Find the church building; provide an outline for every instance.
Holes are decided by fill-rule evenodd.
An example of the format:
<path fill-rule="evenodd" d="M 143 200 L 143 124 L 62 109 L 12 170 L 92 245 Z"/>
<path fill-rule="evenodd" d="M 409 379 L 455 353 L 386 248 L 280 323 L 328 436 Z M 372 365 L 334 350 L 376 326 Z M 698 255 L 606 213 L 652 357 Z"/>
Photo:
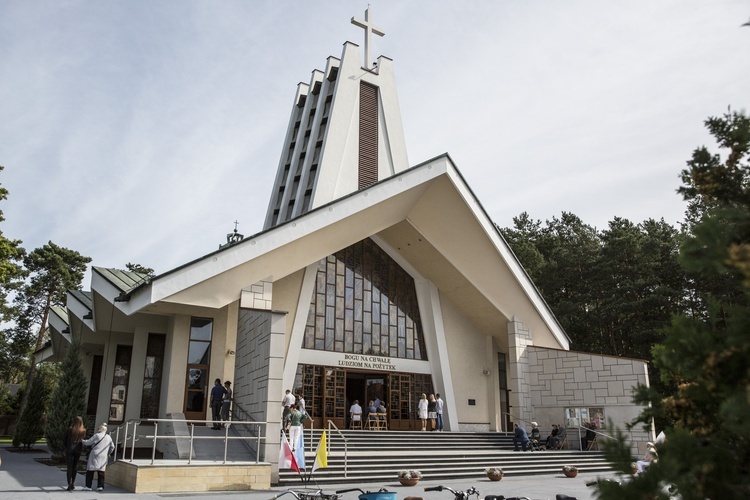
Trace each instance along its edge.
<path fill-rule="evenodd" d="M 366 11 L 364 19 L 351 19 L 365 31 L 364 51 L 355 43 L 345 42 L 340 58 L 331 57 L 296 89 L 288 125 L 262 232 L 245 237 L 234 234 L 216 251 L 154 277 L 94 266 L 89 291 L 70 291 L 66 309 L 55 309 L 50 322 L 53 340 L 37 359 L 57 357 L 74 335 L 82 337 L 85 367 L 90 378 L 88 414 L 98 422 L 109 422 L 111 428 L 132 420 L 151 418 L 211 419 L 208 395 L 215 379 L 232 381 L 236 419 L 267 422 L 263 460 L 275 463 L 278 448 L 282 397 L 286 389 L 304 396 L 315 429 L 331 423 L 342 429 L 348 427 L 348 405 L 379 398 L 388 406 L 388 430 L 421 430 L 416 410 L 420 395 L 440 393 L 444 401 L 445 431 L 508 431 L 514 421 L 528 428 L 533 419 L 543 430 L 560 423 L 574 429 L 588 420 L 621 427 L 641 410 L 631 402 L 635 384 L 649 384 L 645 361 L 571 351 L 569 338 L 447 153 L 409 165 L 392 61 L 387 57 L 370 58 L 372 36 L 384 36 Z M 651 435 L 634 431 L 633 440 L 648 441 Z"/>

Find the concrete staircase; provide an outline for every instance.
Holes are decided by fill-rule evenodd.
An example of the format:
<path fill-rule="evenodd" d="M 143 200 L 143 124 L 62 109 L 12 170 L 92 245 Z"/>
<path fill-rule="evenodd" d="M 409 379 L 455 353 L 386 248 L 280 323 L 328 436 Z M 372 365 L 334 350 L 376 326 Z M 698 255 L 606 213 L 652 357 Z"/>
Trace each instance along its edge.
<path fill-rule="evenodd" d="M 513 452 L 512 434 L 501 433 L 385 431 L 348 430 L 326 435 L 330 445 L 327 468 L 316 470 L 314 477 L 318 484 L 353 484 L 374 483 L 383 484 L 395 482 L 398 471 L 405 469 L 417 469 L 429 480 L 485 477 L 484 468 L 489 467 L 502 467 L 506 476 L 522 476 L 540 474 L 559 473 L 564 465 L 574 465 L 584 472 L 611 471 L 611 467 L 600 451 L 559 450 L 555 451 Z M 305 429 L 305 458 L 307 471 L 311 470 L 322 431 Z M 300 482 L 299 473 L 289 470 L 281 470 L 279 486 L 298 486 Z M 345 447 L 347 459 L 345 464 Z"/>

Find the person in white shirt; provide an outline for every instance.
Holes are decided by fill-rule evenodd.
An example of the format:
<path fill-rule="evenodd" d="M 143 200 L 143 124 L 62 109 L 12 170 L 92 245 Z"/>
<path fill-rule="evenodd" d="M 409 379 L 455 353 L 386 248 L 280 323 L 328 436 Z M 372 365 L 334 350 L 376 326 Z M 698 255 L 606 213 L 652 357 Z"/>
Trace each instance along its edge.
<path fill-rule="evenodd" d="M 422 431 L 426 431 L 426 423 L 428 416 L 428 402 L 426 394 L 423 393 L 419 401 L 418 406 L 418 415 L 422 423 Z"/>
<path fill-rule="evenodd" d="M 643 473 L 651 464 L 657 460 L 658 456 L 653 443 L 648 441 L 647 446 L 647 450 L 644 455 L 643 459 L 636 462 L 637 470 L 638 473 Z"/>
<path fill-rule="evenodd" d="M 286 427 L 289 413 L 291 408 L 295 403 L 295 397 L 291 393 L 291 392 L 288 388 L 285 394 L 282 399 L 281 403 L 283 407 L 282 422 L 282 426 Z"/>
<path fill-rule="evenodd" d="M 350 408 L 350 412 L 351 422 L 360 422 L 362 414 L 362 409 L 359 404 L 358 400 L 354 400 L 354 402 Z"/>

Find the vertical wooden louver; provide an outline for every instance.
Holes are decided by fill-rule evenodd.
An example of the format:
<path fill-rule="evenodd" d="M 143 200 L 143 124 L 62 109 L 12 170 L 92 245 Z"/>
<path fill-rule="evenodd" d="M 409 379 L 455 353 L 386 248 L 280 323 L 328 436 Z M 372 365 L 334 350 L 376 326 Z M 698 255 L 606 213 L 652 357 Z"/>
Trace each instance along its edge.
<path fill-rule="evenodd" d="M 360 104 L 359 127 L 359 145 L 358 188 L 363 189 L 377 182 L 378 178 L 378 87 L 360 81 Z"/>

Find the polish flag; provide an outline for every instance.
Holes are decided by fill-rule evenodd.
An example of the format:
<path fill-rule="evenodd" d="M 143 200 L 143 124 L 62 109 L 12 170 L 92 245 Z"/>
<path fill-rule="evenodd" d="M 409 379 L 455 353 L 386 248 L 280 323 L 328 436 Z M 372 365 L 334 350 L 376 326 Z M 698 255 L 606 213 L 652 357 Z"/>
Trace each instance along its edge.
<path fill-rule="evenodd" d="M 282 431 L 281 436 L 281 444 L 279 454 L 278 465 L 279 463 L 279 469 L 291 469 L 300 472 L 297 462 L 293 453 L 289 442 L 285 434 Z"/>

